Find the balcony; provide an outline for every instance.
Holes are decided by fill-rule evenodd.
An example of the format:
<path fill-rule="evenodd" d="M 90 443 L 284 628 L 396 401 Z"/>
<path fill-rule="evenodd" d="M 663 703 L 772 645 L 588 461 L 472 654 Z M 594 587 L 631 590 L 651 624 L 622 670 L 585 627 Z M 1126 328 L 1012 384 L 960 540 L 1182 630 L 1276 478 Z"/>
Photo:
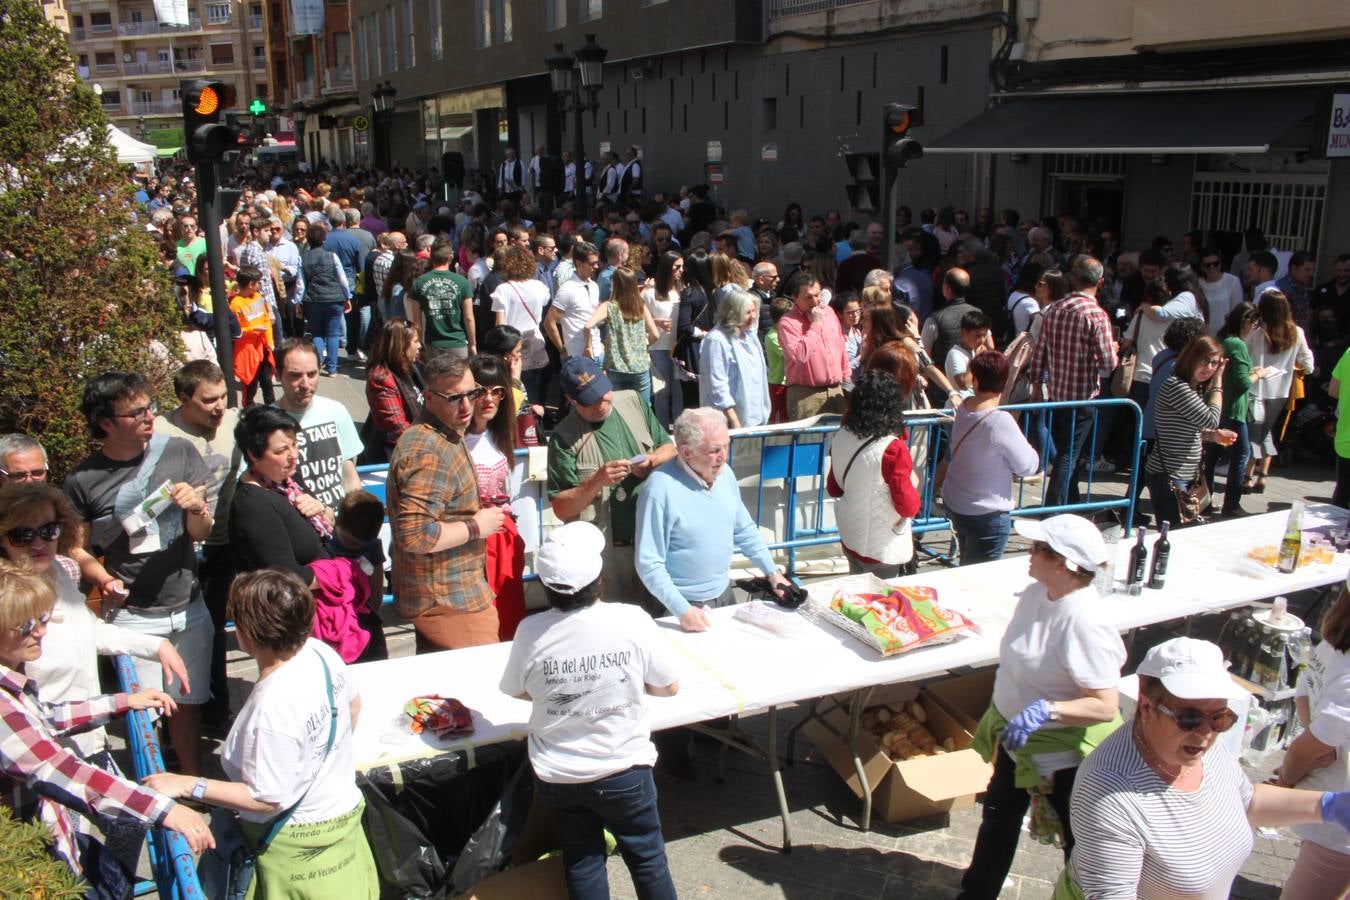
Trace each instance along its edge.
<path fill-rule="evenodd" d="M 101 99 L 101 107 L 105 113 L 117 113 L 121 111 L 123 105 L 120 98 L 112 97 L 105 94 Z"/>
<path fill-rule="evenodd" d="M 266 57 L 254 56 L 251 61 L 251 68 L 256 71 L 260 71 L 265 70 L 267 62 Z"/>
<path fill-rule="evenodd" d="M 314 99 L 316 95 L 315 88 L 315 83 L 313 79 L 305 79 L 295 82 L 295 96 L 296 100 L 302 101 Z"/>
<path fill-rule="evenodd" d="M 83 27 L 73 27 L 70 32 L 72 39 L 76 41 L 82 41 L 86 39 L 86 29 Z"/>
<path fill-rule="evenodd" d="M 771 0 L 769 11 L 769 19 L 775 19 L 788 16 L 827 12 L 840 8 L 871 2 L 871 0 Z"/>
<path fill-rule="evenodd" d="M 117 34 L 119 38 L 153 37 L 163 35 L 183 35 L 202 31 L 202 24 L 199 18 L 192 17 L 187 25 L 170 25 L 155 21 L 147 22 L 132 22 L 120 24 L 117 29 Z"/>
<path fill-rule="evenodd" d="M 106 35 L 111 35 L 115 32 L 111 23 L 106 24 L 93 24 L 87 27 L 88 34 L 94 37 Z"/>
<path fill-rule="evenodd" d="M 351 67 L 326 68 L 322 92 L 326 95 L 354 90 L 354 73 Z"/>
<path fill-rule="evenodd" d="M 118 65 L 115 63 L 108 63 L 96 64 L 94 67 L 94 73 L 97 75 L 116 75 L 118 72 Z"/>
<path fill-rule="evenodd" d="M 264 17 L 261 15 L 249 15 L 248 20 L 248 26 L 250 30 L 261 30 L 264 26 Z"/>
<path fill-rule="evenodd" d="M 174 72 L 174 65 L 168 61 L 140 61 L 123 64 L 123 73 L 126 77 L 171 74 Z"/>
<path fill-rule="evenodd" d="M 177 101 L 144 101 L 132 100 L 127 105 L 127 114 L 135 116 L 146 115 L 160 115 L 182 113 L 181 103 Z M 104 103 L 105 109 L 108 104 Z"/>

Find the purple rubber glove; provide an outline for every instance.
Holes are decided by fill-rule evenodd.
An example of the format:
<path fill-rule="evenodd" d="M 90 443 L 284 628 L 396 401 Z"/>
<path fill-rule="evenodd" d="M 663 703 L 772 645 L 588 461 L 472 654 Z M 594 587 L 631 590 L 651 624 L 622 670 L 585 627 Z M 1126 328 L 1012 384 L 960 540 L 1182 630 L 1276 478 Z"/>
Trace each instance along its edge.
<path fill-rule="evenodd" d="M 1050 713 L 1049 706 L 1046 700 L 1038 699 L 1018 713 L 1006 726 L 1003 732 L 1002 742 L 1009 750 L 1016 751 L 1021 749 L 1026 743 L 1031 734 L 1039 729 L 1049 721 Z"/>
<path fill-rule="evenodd" d="M 1324 822 L 1337 824 L 1350 832 L 1350 791 L 1344 792 L 1324 792 L 1321 798 L 1321 815 Z"/>

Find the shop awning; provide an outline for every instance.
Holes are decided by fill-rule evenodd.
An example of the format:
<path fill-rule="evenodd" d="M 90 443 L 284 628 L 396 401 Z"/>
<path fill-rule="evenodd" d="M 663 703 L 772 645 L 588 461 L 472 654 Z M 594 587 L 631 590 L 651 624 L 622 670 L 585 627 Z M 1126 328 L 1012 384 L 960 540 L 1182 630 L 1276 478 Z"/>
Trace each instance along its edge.
<path fill-rule="evenodd" d="M 1302 149 L 1309 146 L 1317 95 L 1308 91 L 1261 90 L 1233 91 L 1216 90 L 1200 92 L 1087 95 L 1007 99 L 925 146 L 926 153 L 1085 153 L 1164 154 L 1178 153 L 1265 154 L 1273 148 Z"/>

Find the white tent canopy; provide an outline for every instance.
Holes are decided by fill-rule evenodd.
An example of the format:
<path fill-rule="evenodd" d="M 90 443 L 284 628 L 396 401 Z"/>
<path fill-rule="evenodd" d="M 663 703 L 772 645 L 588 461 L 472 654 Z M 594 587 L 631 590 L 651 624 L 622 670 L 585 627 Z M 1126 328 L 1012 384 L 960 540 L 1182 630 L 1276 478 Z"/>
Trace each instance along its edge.
<path fill-rule="evenodd" d="M 113 125 L 108 123 L 107 127 L 109 141 L 116 150 L 119 164 L 141 164 L 153 162 L 156 157 L 157 147 L 151 144 L 141 142 Z"/>

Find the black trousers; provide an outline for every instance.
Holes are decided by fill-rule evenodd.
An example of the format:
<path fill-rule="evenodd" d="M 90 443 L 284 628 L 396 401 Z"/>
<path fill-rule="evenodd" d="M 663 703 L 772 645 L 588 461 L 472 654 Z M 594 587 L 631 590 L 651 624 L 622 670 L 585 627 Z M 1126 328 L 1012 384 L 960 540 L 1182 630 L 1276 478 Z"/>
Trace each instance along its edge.
<path fill-rule="evenodd" d="M 1008 753 L 999 747 L 992 777 L 984 800 L 983 816 L 971 862 L 963 877 L 958 900 L 996 900 L 1009 873 L 1016 853 L 1022 823 L 1029 808 L 1031 798 L 1027 789 L 1016 787 L 1014 781 L 1015 763 Z M 1054 788 L 1049 800 L 1064 826 L 1065 838 L 1064 855 L 1066 862 L 1074 845 L 1069 822 L 1069 801 L 1076 774 L 1075 768 L 1057 771 L 1054 777 Z"/>

